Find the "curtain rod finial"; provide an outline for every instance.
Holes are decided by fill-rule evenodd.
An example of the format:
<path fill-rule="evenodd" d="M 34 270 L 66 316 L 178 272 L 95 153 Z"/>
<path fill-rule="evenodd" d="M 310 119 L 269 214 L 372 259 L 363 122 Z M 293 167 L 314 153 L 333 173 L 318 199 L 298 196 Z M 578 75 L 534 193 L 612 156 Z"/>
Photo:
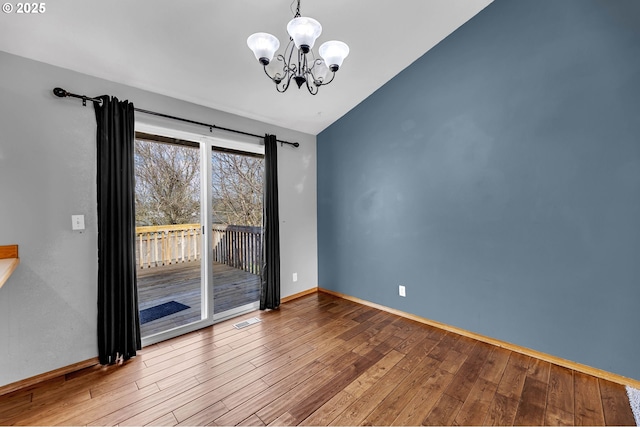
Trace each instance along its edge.
<path fill-rule="evenodd" d="M 66 97 L 68 96 L 68 92 L 61 88 L 57 87 L 53 89 L 53 93 L 58 97 Z"/>

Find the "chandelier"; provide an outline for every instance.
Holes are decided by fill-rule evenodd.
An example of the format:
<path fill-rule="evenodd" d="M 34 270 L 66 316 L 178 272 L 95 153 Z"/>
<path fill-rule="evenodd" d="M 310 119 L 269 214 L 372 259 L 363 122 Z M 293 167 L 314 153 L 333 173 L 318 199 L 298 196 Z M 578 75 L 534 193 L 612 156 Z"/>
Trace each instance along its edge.
<path fill-rule="evenodd" d="M 254 54 L 259 63 L 263 65 L 265 74 L 275 83 L 277 91 L 283 93 L 289 88 L 292 79 L 300 89 L 304 84 L 312 95 L 317 94 L 319 87 L 332 82 L 345 57 L 349 54 L 349 47 L 341 41 L 329 41 L 322 44 L 319 49 L 319 54 L 322 59 L 316 59 L 312 50 L 315 42 L 322 32 L 322 25 L 314 19 L 300 16 L 300 0 L 297 0 L 297 7 L 294 17 L 287 25 L 287 29 L 290 39 L 284 53 L 276 55 L 276 59 L 279 63 L 273 76 L 269 74 L 267 69 L 280 45 L 279 40 L 273 35 L 266 33 L 255 33 L 248 37 L 247 44 Z"/>

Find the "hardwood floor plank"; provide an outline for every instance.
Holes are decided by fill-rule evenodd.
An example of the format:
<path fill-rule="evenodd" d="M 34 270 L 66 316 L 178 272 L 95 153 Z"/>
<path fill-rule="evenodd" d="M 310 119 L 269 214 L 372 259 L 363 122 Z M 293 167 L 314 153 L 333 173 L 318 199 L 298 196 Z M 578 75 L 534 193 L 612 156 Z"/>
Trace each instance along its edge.
<path fill-rule="evenodd" d="M 410 336 L 405 339 L 395 347 L 396 350 L 406 355 L 413 349 L 423 341 L 428 338 L 426 331 L 418 329 L 418 330 L 414 331 Z"/>
<path fill-rule="evenodd" d="M 551 365 L 550 363 L 539 359 L 531 358 L 530 363 L 528 369 L 527 376 L 540 381 L 545 384 L 548 384 Z"/>
<path fill-rule="evenodd" d="M 481 369 L 489 354 L 492 349 L 478 342 L 473 349 L 464 363 L 460 368 L 445 391 L 448 395 L 455 398 L 461 402 L 465 401 L 477 379 Z"/>
<path fill-rule="evenodd" d="M 396 319 L 393 324 L 396 328 L 394 334 L 401 338 L 406 339 L 415 331 L 423 329 L 424 325 L 423 324 L 413 320 L 398 316 L 393 314 L 389 314 L 391 317 Z"/>
<path fill-rule="evenodd" d="M 175 369 L 176 367 L 191 366 L 213 359 L 222 360 L 222 361 L 229 360 L 249 350 L 263 346 L 264 342 L 269 339 L 266 337 L 257 337 L 239 348 L 233 348 L 226 345 L 221 347 L 211 348 L 211 347 L 200 349 L 192 353 L 181 354 L 148 367 L 153 369 L 156 373 L 165 371 L 170 368 Z"/>
<path fill-rule="evenodd" d="M 445 389 L 452 381 L 454 375 L 447 371 L 442 369 L 437 369 L 433 374 L 423 381 L 415 395 L 399 413 L 392 423 L 392 425 L 419 425 L 422 421 L 429 413 L 442 395 Z"/>
<path fill-rule="evenodd" d="M 511 352 L 508 359 L 493 400 L 490 405 L 487 414 L 483 423 L 485 425 L 513 425 L 520 400 L 530 361 L 528 357 Z"/>
<path fill-rule="evenodd" d="M 28 395 L 31 396 L 31 400 L 33 401 L 50 394 L 59 392 L 61 390 L 69 387 L 70 383 L 63 375 L 49 380 L 36 386 L 31 386 L 24 390 L 19 390 L 8 395 L 2 396 L 4 401 L 4 397 L 9 401 Z"/>
<path fill-rule="evenodd" d="M 496 393 L 488 409 L 486 416 L 482 423 L 483 425 L 496 426 L 509 426 L 513 425 L 519 403 L 519 399 L 509 398 L 500 394 Z"/>
<path fill-rule="evenodd" d="M 264 426 L 266 425 L 257 415 L 253 414 L 246 419 L 236 425 L 240 426 Z"/>
<path fill-rule="evenodd" d="M 332 420 L 328 420 L 323 424 L 336 425 L 359 425 L 387 396 L 395 386 L 397 384 L 406 378 L 409 373 L 396 365 L 389 370 L 387 374 L 365 391 L 357 398 L 351 395 L 350 404 Z M 332 410 L 339 406 L 329 400 L 327 403 L 314 412 L 312 415 L 327 410 L 326 406 Z M 347 402 L 347 400 L 343 400 L 343 404 Z"/>
<path fill-rule="evenodd" d="M 241 372 L 245 373 L 256 367 L 250 363 L 251 359 L 269 351 L 266 347 L 261 346 L 250 350 L 245 353 L 238 353 L 235 358 L 224 357 L 214 358 L 205 362 L 203 367 L 198 367 L 199 374 L 196 375 L 196 379 L 201 383 L 205 383 L 212 380 L 220 381 L 225 379 L 225 376 L 233 375 L 237 372 Z M 158 384 L 162 385 L 162 381 Z"/>
<path fill-rule="evenodd" d="M 545 425 L 573 425 L 574 417 L 574 388 L 573 371 L 553 364 L 550 369 L 548 392 L 547 393 L 547 403 L 545 413 Z"/>
<path fill-rule="evenodd" d="M 283 394 L 256 412 L 256 415 L 266 424 L 270 423 L 285 412 L 291 407 L 295 408 L 299 405 L 302 405 L 305 400 L 312 399 L 319 387 L 324 387 L 323 393 L 327 394 L 332 391 L 331 386 L 335 384 L 344 384 L 348 382 L 357 370 L 353 364 L 338 368 L 327 367 L 313 376 L 312 381 L 301 383 Z M 340 391 L 336 385 L 334 394 Z"/>
<path fill-rule="evenodd" d="M 629 404 L 625 399 L 627 395 L 625 387 L 619 384 L 615 384 L 605 380 L 599 379 L 599 385 L 602 399 L 605 421 L 607 425 L 630 426 L 635 425 L 635 420 Z"/>
<path fill-rule="evenodd" d="M 371 338 L 357 347 L 353 351 L 358 354 L 364 355 L 373 350 L 375 350 L 381 353 L 385 354 L 404 341 L 403 339 L 394 335 L 395 328 L 391 327 L 390 322 L 385 324 L 381 323 L 371 330 Z"/>
<path fill-rule="evenodd" d="M 573 426 L 574 418 L 573 413 L 554 407 L 547 407 L 545 411 L 544 421 L 544 425 L 563 426 Z"/>
<path fill-rule="evenodd" d="M 326 324 L 338 323 L 338 320 L 328 319 L 320 313 L 308 313 L 306 318 L 297 318 L 291 322 L 286 322 L 278 329 L 277 333 L 271 333 L 267 331 L 261 334 L 261 336 L 270 336 L 271 338 L 265 345 L 272 350 L 277 350 L 282 348 L 286 348 L 299 339 L 309 338 L 323 331 Z M 286 334 L 282 333 L 285 326 L 290 331 Z"/>
<path fill-rule="evenodd" d="M 149 368 L 152 372 L 147 375 L 140 375 L 136 382 L 139 388 L 143 388 L 149 385 L 164 382 L 166 386 L 184 379 L 196 376 L 201 383 L 207 380 L 199 378 L 209 373 L 211 368 L 226 362 L 235 361 L 234 356 L 241 358 L 246 358 L 248 354 L 255 355 L 267 351 L 267 349 L 259 345 L 244 352 L 240 351 L 234 351 L 227 347 L 223 347 L 217 348 L 211 351 L 183 361 L 172 366 L 168 366 L 163 369 L 156 369 L 157 365 Z"/>
<path fill-rule="evenodd" d="M 360 356 L 353 352 L 353 350 L 363 343 L 368 341 L 369 337 L 363 334 L 358 337 L 350 340 L 346 342 L 343 342 L 336 346 L 332 346 L 331 350 L 327 351 L 322 355 L 317 358 L 318 361 L 327 365 L 332 365 L 338 361 L 346 354 L 353 356 L 354 354 Z M 340 342 L 340 340 L 336 338 L 336 342 Z"/>
<path fill-rule="evenodd" d="M 287 377 L 293 372 L 298 370 L 302 366 L 308 365 L 333 351 L 340 346 L 341 342 L 337 340 L 330 340 L 324 345 L 318 345 L 314 351 L 304 353 L 304 354 L 299 357 L 291 360 L 279 367 L 274 369 L 262 378 L 268 385 L 275 385 Z"/>
<path fill-rule="evenodd" d="M 82 381 L 69 382 L 65 381 L 48 388 L 46 390 L 36 389 L 31 394 L 31 401 L 28 406 L 31 408 L 38 408 L 46 406 L 63 398 L 68 399 L 72 399 L 81 402 L 92 397 L 87 383 Z"/>
<path fill-rule="evenodd" d="M 279 310 L 251 313 L 143 349 L 138 357 L 116 366 L 93 366 L 0 397 L 0 424 L 91 425 L 266 425 L 370 425 L 415 424 L 438 425 L 601 424 L 632 425 L 634 421 L 622 386 L 533 358 L 426 325 L 325 293 L 306 295 L 281 305 Z M 250 328 L 238 330 L 233 327 L 234 322 L 254 316 L 263 320 Z"/>
<path fill-rule="evenodd" d="M 454 421 L 455 425 L 482 425 L 489 407 L 495 395 L 497 388 L 497 384 L 480 377 L 474 385 Z"/>
<path fill-rule="evenodd" d="M 514 352 L 512 352 L 509 358 L 509 359 L 508 363 L 513 365 L 515 366 L 522 367 L 527 371 L 532 359 L 532 357 L 520 353 Z"/>
<path fill-rule="evenodd" d="M 85 403 L 90 401 L 91 397 L 88 390 L 82 390 L 65 397 L 63 401 L 62 400 L 56 408 L 51 401 L 47 404 L 42 404 L 32 403 L 29 408 L 30 416 L 24 417 L 20 414 L 2 421 L 4 423 L 9 425 L 13 424 L 18 425 L 29 425 L 38 424 L 41 419 L 45 419 L 51 417 L 59 416 L 59 414 L 65 412 L 79 403 Z"/>
<path fill-rule="evenodd" d="M 209 406 L 201 411 L 184 420 L 183 422 L 179 423 L 177 419 L 173 413 L 170 413 L 171 417 L 176 420 L 177 425 L 187 426 L 206 425 L 213 423 L 215 419 L 219 417 L 225 413 L 229 411 L 229 409 L 222 402 L 218 401 Z M 161 424 L 155 424 L 158 425 L 163 425 Z"/>
<path fill-rule="evenodd" d="M 264 371 L 258 370 L 258 368 L 248 369 L 248 366 L 239 366 L 232 372 L 225 373 L 213 379 L 200 384 L 194 387 L 182 395 L 178 396 L 167 402 L 170 407 L 174 407 L 173 414 L 180 423 L 199 412 L 209 407 L 214 402 L 225 399 L 234 393 L 253 384 L 263 375 Z"/>
<path fill-rule="evenodd" d="M 346 313 L 342 316 L 347 319 L 352 319 L 356 318 L 362 314 L 364 313 L 371 312 L 373 308 L 369 307 L 360 305 L 356 305 L 353 310 L 351 310 L 347 313 Z M 361 323 L 363 322 L 359 322 L 357 323 Z"/>
<path fill-rule="evenodd" d="M 440 340 L 436 346 L 435 346 L 429 351 L 428 356 L 433 359 L 440 361 L 444 360 L 448 353 L 462 336 L 451 333 L 446 332 Z"/>
<path fill-rule="evenodd" d="M 495 348 L 485 363 L 479 375 L 479 377 L 495 384 L 499 384 L 511 354 L 511 351 L 499 348 Z"/>
<path fill-rule="evenodd" d="M 458 351 L 451 349 L 442 361 L 439 368 L 448 372 L 455 375 L 464 364 L 468 358 L 468 354 L 458 352 Z"/>
<path fill-rule="evenodd" d="M 283 414 L 271 423 L 270 422 L 269 426 L 293 426 L 297 425 L 297 421 L 295 417 L 294 417 L 288 412 L 286 412 Z"/>
<path fill-rule="evenodd" d="M 401 353 L 394 350 L 385 355 L 374 351 L 370 353 L 363 359 L 358 360 L 354 365 L 360 373 L 355 378 L 355 380 L 348 384 L 343 390 L 356 397 L 360 396 L 381 378 L 405 356 Z"/>
<path fill-rule="evenodd" d="M 250 401 L 245 402 L 215 420 L 215 423 L 219 425 L 235 425 L 242 422 L 266 406 L 275 401 L 298 386 L 325 369 L 324 365 L 315 360 L 307 365 L 302 365 L 296 370 L 291 370 L 289 376 L 253 397 Z"/>
<path fill-rule="evenodd" d="M 576 426 L 585 425 L 604 425 L 605 422 L 598 380 L 594 377 L 584 374 L 578 372 L 574 372 L 574 384 L 575 402 L 574 423 Z"/>
<path fill-rule="evenodd" d="M 142 402 L 161 391 L 154 385 L 144 389 L 135 391 L 121 395 L 104 395 L 92 400 L 89 405 L 77 405 L 74 411 L 70 409 L 58 412 L 47 417 L 40 417 L 38 422 L 47 425 L 87 425 L 99 418 L 122 411 L 127 406 L 138 402 Z"/>
<path fill-rule="evenodd" d="M 299 425 L 308 426 L 313 426 L 328 425 L 352 404 L 358 399 L 343 390 L 335 395 L 305 419 L 300 422 Z"/>
<path fill-rule="evenodd" d="M 379 311 L 371 308 L 368 308 L 361 313 L 357 316 L 352 318 L 352 320 L 357 321 L 355 322 L 361 323 L 365 321 L 378 314 L 379 314 Z"/>
<path fill-rule="evenodd" d="M 116 425 L 141 413 L 159 405 L 175 396 L 179 396 L 198 384 L 197 382 L 189 381 L 177 385 L 169 389 L 164 390 L 160 390 L 154 384 L 139 391 L 142 392 L 148 390 L 159 390 L 157 392 L 150 393 L 146 397 L 134 400 L 127 400 L 121 404 L 120 408 L 113 410 L 109 407 L 98 407 L 93 411 L 83 414 L 79 417 L 64 422 L 75 425 L 108 426 Z M 158 416 L 148 419 L 148 423 Z"/>
<path fill-rule="evenodd" d="M 405 379 L 400 382 L 372 413 L 368 415 L 362 423 L 364 425 L 390 425 L 413 397 L 417 394 L 422 381 L 433 374 L 441 362 L 427 356 L 422 362 L 411 370 Z M 408 370 L 403 367 L 402 369 Z"/>
<path fill-rule="evenodd" d="M 302 421 L 308 417 L 325 403 L 342 390 L 352 396 L 357 398 L 373 384 L 386 374 L 403 356 L 400 352 L 393 352 L 383 357 L 374 358 L 368 357 L 361 357 L 353 363 L 354 370 L 349 369 L 339 373 L 326 384 L 316 390 L 310 398 L 306 399 L 289 411 L 297 420 Z"/>
<path fill-rule="evenodd" d="M 173 414 L 169 413 L 169 414 L 155 420 L 148 424 L 145 425 L 149 426 L 164 426 L 171 427 L 177 425 L 178 423 Z"/>
<path fill-rule="evenodd" d="M 424 337 L 415 343 L 415 345 L 398 350 L 406 354 L 405 358 L 399 362 L 399 366 L 405 369 L 410 370 L 421 363 L 424 358 L 431 353 L 434 348 L 438 345 L 445 334 L 443 332 L 439 337 L 435 338 Z"/>
<path fill-rule="evenodd" d="M 236 407 L 252 398 L 252 397 L 269 388 L 268 384 L 261 380 L 257 380 L 249 385 L 231 394 L 222 400 L 222 402 L 227 409 L 227 411 Z"/>
<path fill-rule="evenodd" d="M 512 353 L 506 366 L 502 377 L 498 386 L 497 393 L 511 399 L 519 400 L 520 398 L 526 377 L 527 371 L 527 367 L 522 365 L 518 360 L 513 358 L 515 353 Z"/>
<path fill-rule="evenodd" d="M 314 352 L 315 348 L 307 343 L 303 344 L 298 343 L 298 346 L 289 347 L 286 349 L 281 349 L 265 353 L 253 358 L 249 362 L 256 367 L 260 367 L 268 365 L 271 372 L 283 366 L 295 363 L 300 358 L 310 353 Z"/>
<path fill-rule="evenodd" d="M 447 394 L 442 394 L 426 418 L 423 420 L 422 425 L 429 426 L 448 426 L 452 425 L 460 410 L 463 404 L 463 402 Z"/>
<path fill-rule="evenodd" d="M 525 380 L 521 397 L 520 403 L 517 410 L 514 425 L 521 426 L 526 426 L 539 425 L 543 424 L 544 418 L 546 400 L 547 384 L 535 378 L 536 373 L 534 372 L 534 376 L 527 376 Z"/>
<path fill-rule="evenodd" d="M 345 341 L 349 341 L 358 336 L 362 334 L 368 329 L 375 325 L 371 321 L 366 321 L 351 328 L 338 336 L 337 338 Z"/>
<path fill-rule="evenodd" d="M 9 414 L 13 411 L 14 414 L 19 414 L 20 412 L 25 410 L 28 405 L 32 402 L 32 393 L 30 392 L 21 395 L 3 396 L 0 402 L 0 423 L 3 418 L 12 416 L 7 414 Z"/>
<path fill-rule="evenodd" d="M 186 346 L 180 347 L 168 355 L 165 355 L 145 361 L 146 366 L 152 366 L 158 363 L 164 362 L 170 364 L 176 363 L 175 362 L 176 357 L 185 354 L 189 357 L 192 357 L 198 354 L 205 353 L 214 349 L 227 346 L 232 349 L 240 347 L 239 343 L 245 343 L 248 338 L 251 342 L 252 334 L 247 330 L 240 330 L 238 333 L 228 334 L 223 338 L 217 337 L 210 337 L 205 340 L 201 340 L 196 343 Z"/>
<path fill-rule="evenodd" d="M 287 360 L 294 360 L 310 351 L 313 351 L 315 347 L 313 339 L 316 334 L 311 334 L 304 338 L 300 337 L 297 339 L 293 339 L 287 344 L 276 348 L 270 347 L 272 350 L 255 357 L 251 359 L 251 364 L 255 366 L 261 366 L 275 359 Z"/>

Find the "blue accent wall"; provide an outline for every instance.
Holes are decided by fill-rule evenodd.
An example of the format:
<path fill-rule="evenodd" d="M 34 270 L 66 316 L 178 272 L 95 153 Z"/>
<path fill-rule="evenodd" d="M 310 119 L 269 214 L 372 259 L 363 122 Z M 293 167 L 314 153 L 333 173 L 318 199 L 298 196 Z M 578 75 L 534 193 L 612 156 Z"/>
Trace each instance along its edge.
<path fill-rule="evenodd" d="M 318 136 L 318 216 L 319 286 L 628 377 L 640 380 L 640 2 L 633 0 L 497 0 Z M 399 284 L 406 285 L 407 298 L 398 297 Z"/>

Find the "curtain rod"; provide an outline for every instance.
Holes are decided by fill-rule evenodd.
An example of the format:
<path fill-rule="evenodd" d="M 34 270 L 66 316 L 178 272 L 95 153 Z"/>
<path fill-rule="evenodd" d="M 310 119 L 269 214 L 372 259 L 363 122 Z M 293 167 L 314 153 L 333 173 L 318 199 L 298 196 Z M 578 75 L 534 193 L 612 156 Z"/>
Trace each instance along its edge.
<path fill-rule="evenodd" d="M 134 111 L 142 113 L 152 115 L 193 124 L 209 127 L 210 133 L 215 129 L 261 138 L 262 136 L 255 134 L 205 123 L 182 118 L 166 114 L 138 108 L 134 107 Z M 63 97 L 70 97 L 82 99 L 84 107 L 87 101 L 101 103 L 102 100 L 98 98 L 94 98 L 83 95 L 79 95 L 71 93 L 61 88 L 57 87 L 53 89 L 54 96 Z M 280 145 L 287 144 L 297 148 L 300 144 L 297 142 L 290 142 L 278 139 L 276 140 L 282 144 Z"/>

